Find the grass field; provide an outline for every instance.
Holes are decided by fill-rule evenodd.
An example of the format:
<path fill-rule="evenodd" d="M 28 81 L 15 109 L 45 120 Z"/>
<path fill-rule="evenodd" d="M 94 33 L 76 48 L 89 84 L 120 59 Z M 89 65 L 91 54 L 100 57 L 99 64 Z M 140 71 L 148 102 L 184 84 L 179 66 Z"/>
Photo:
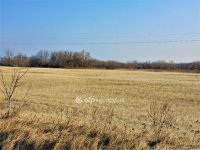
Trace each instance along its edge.
<path fill-rule="evenodd" d="M 155 144 L 157 149 L 200 149 L 200 74 L 192 73 L 164 72 L 142 71 L 114 70 L 64 69 L 29 68 L 28 74 L 24 77 L 23 81 L 32 87 L 25 105 L 18 116 L 7 120 L 0 119 L 1 130 L 0 139 L 3 149 L 20 149 L 20 141 L 22 148 L 27 149 L 27 145 L 32 148 L 38 145 L 38 149 L 45 149 L 45 144 L 51 149 L 132 149 L 147 149 L 152 147 L 148 145 L 148 142 L 156 138 L 155 134 L 151 133 L 151 121 L 148 115 L 149 106 L 153 102 L 157 102 L 158 104 L 167 103 L 171 104 L 173 113 L 176 120 L 169 132 L 167 140 L 160 141 Z M 19 89 L 14 96 L 13 107 L 17 106 L 25 90 L 26 86 Z M 0 67 L 7 79 L 9 79 L 14 68 L 4 67 Z M 3 94 L 0 92 L 1 113 L 5 112 L 6 102 L 3 98 Z M 62 126 L 62 130 L 56 126 L 58 125 Z M 135 140 L 138 135 L 139 140 Z"/>

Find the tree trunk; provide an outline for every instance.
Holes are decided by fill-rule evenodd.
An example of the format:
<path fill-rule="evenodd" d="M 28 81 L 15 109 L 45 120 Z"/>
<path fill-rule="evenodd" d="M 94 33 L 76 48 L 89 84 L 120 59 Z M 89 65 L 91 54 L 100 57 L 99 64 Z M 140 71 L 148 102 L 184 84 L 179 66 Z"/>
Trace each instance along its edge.
<path fill-rule="evenodd" d="M 11 98 L 9 98 L 8 101 L 8 114 L 7 115 L 9 116 L 11 112 Z"/>

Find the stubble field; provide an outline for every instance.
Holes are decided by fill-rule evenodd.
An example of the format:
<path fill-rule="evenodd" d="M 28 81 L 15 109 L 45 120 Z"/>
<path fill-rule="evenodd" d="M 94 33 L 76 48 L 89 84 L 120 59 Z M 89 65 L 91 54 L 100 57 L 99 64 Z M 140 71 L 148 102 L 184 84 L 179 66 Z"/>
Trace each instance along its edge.
<path fill-rule="evenodd" d="M 29 68 L 28 72 L 22 81 L 27 84 L 18 89 L 14 97 L 12 107 L 16 107 L 21 103 L 20 101 L 24 94 L 27 86 L 31 85 L 31 89 L 25 104 L 18 115 L 9 119 L 0 119 L 0 126 L 1 132 L 0 137 L 0 145 L 2 149 L 20 149 L 20 146 L 25 149 L 52 149 L 147 149 L 151 148 L 164 149 L 200 149 L 200 74 L 194 73 L 164 72 L 142 71 L 114 70 L 74 69 L 57 69 Z M 170 127 L 162 130 L 166 133 L 158 137 L 152 125 L 152 121 L 149 115 L 151 102 L 155 105 L 169 104 L 175 120 Z M 6 67 L 0 67 L 8 82 L 14 68 Z M 4 99 L 2 93 L 0 93 L 0 110 L 2 114 L 6 111 L 6 107 L 7 103 Z"/>

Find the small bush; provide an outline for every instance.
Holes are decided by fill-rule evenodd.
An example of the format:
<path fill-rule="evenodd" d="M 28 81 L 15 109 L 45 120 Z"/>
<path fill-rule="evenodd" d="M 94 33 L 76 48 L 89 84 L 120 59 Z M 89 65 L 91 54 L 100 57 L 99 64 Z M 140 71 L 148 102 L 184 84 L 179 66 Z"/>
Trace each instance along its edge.
<path fill-rule="evenodd" d="M 175 124 L 176 120 L 174 114 L 172 110 L 172 106 L 171 105 L 167 103 L 163 103 L 159 104 L 158 102 L 153 102 L 150 104 L 150 108 L 148 112 L 148 116 L 150 119 L 151 124 L 151 128 L 150 129 L 152 133 L 150 135 L 148 141 L 148 145 L 149 147 L 153 147 L 162 142 L 166 142 L 169 141 L 171 132 L 170 133 L 170 129 L 173 129 L 173 127 Z"/>

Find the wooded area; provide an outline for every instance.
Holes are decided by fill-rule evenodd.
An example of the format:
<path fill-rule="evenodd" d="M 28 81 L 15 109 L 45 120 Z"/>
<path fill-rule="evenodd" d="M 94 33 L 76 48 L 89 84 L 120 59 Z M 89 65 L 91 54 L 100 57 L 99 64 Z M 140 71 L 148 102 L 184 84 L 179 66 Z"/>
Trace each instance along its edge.
<path fill-rule="evenodd" d="M 175 70 L 183 70 L 200 71 L 200 61 L 198 62 L 184 63 L 178 63 L 161 61 L 151 62 L 139 62 L 135 61 L 124 63 L 117 61 L 104 61 L 96 59 L 92 57 L 91 56 L 89 52 L 83 50 L 79 52 L 65 51 L 63 50 L 59 51 L 55 51 L 41 50 L 39 51 L 34 55 L 30 57 L 24 54 L 20 53 L 16 55 L 13 55 L 12 51 L 8 50 L 7 49 L 4 56 L 0 57 L 0 65 L 5 66 L 9 66 L 30 67 L 37 67 L 58 68 L 94 68 L 115 69 L 119 69 L 123 68 L 128 69 L 148 69 Z"/>

